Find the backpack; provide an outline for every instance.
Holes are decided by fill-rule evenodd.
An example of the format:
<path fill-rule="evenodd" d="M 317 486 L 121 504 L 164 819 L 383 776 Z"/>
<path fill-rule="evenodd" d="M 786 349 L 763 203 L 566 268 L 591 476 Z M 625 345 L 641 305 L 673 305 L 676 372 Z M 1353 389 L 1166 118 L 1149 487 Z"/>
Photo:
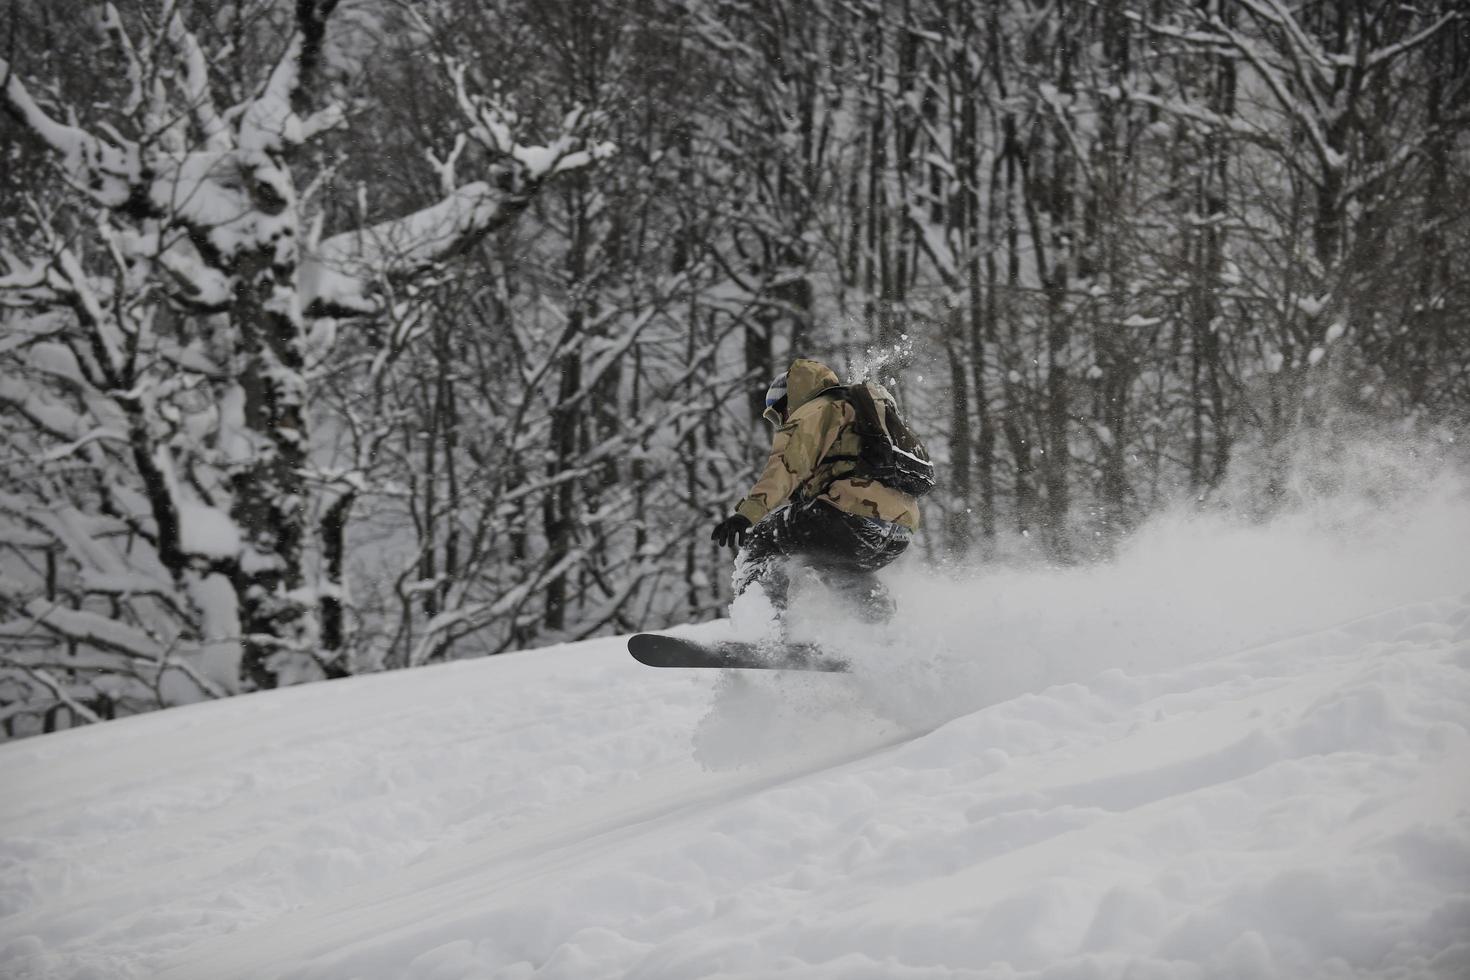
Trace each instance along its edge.
<path fill-rule="evenodd" d="M 862 382 L 841 387 L 833 390 L 853 407 L 856 416 L 853 427 L 861 449 L 856 456 L 828 457 L 835 459 L 848 459 L 855 463 L 854 476 L 875 481 L 894 490 L 916 497 L 929 493 L 936 485 L 935 468 L 921 441 L 905 422 L 892 402 L 886 398 L 875 398 L 871 383 Z"/>

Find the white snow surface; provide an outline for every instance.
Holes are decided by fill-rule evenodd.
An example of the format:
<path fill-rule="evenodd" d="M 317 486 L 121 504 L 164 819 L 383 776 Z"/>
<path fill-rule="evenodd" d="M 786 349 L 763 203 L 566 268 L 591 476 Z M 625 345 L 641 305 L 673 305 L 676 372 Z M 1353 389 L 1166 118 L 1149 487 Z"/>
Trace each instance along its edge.
<path fill-rule="evenodd" d="M 1470 514 L 1462 492 L 1427 490 L 1396 515 L 1338 510 L 1253 526 L 1183 516 L 1158 522 L 1112 565 L 1068 571 L 993 571 L 966 579 L 903 570 L 892 578 L 903 608 L 893 637 L 845 638 L 858 666 L 852 676 L 648 670 L 629 659 L 619 638 L 212 702 L 0 746 L 0 975 L 9 978 L 419 978 L 898 978 L 1130 978 L 1466 978 L 1470 972 Z M 686 630 L 709 638 L 732 628 L 725 621 Z"/>

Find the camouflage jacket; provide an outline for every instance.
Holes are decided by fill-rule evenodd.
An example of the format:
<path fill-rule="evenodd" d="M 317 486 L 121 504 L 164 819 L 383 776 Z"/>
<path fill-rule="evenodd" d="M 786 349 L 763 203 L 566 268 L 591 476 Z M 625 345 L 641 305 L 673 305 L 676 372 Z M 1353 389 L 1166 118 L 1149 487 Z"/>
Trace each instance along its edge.
<path fill-rule="evenodd" d="M 799 501 L 820 499 L 850 514 L 897 523 L 915 531 L 919 524 L 919 508 L 915 498 L 870 480 L 851 477 L 857 465 L 852 460 L 831 458 L 856 456 L 860 447 L 854 430 L 855 410 L 833 389 L 841 385 L 833 370 L 816 361 L 797 358 L 788 372 L 788 410 L 784 423 L 771 412 L 767 417 L 779 424 L 764 472 L 746 497 L 734 509 L 754 524 L 790 498 Z"/>

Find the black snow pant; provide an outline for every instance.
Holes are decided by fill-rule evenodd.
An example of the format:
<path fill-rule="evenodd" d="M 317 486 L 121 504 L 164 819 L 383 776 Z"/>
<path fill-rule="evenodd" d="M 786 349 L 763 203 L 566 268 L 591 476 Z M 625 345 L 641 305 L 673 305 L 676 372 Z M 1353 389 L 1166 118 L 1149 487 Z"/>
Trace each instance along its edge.
<path fill-rule="evenodd" d="M 849 514 L 818 499 L 779 507 L 755 526 L 737 560 L 733 587 L 737 596 L 757 582 L 778 611 L 786 609 L 793 565 L 811 569 L 824 584 L 842 597 L 862 620 L 875 623 L 886 622 L 894 612 L 895 604 L 874 573 L 899 557 L 907 549 L 912 533 L 903 525 Z"/>

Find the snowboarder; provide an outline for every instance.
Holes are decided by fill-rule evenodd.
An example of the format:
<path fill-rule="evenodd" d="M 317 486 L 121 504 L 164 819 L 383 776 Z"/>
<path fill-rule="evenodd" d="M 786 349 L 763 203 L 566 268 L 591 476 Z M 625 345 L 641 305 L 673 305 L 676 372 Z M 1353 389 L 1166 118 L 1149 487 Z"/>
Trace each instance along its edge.
<path fill-rule="evenodd" d="M 893 395 L 875 382 L 843 387 L 832 370 L 818 361 L 802 358 L 770 383 L 763 417 L 775 427 L 771 453 L 760 478 L 730 516 L 717 524 L 711 537 L 720 545 L 738 548 L 734 585 L 737 596 L 757 582 L 780 614 L 785 612 L 794 567 L 810 568 L 829 587 L 848 600 L 863 621 L 886 622 L 894 610 L 893 600 L 873 574 L 903 554 L 921 520 L 916 495 L 932 487 L 932 465 L 915 439 L 899 457 L 927 469 L 928 484 L 893 472 L 894 445 L 888 429 L 905 432 Z M 885 450 L 889 466 L 872 461 Z"/>

